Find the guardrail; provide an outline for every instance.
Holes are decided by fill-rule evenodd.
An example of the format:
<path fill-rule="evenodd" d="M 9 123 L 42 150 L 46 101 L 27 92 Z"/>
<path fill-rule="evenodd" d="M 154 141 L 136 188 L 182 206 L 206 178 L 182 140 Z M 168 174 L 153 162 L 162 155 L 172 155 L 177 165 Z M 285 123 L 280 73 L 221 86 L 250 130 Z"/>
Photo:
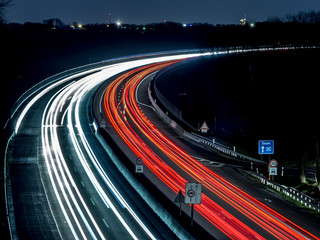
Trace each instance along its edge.
<path fill-rule="evenodd" d="M 152 96 L 150 87 L 151 83 L 150 82 L 148 89 L 148 95 L 152 105 L 159 116 L 179 134 L 196 142 L 206 145 L 219 151 L 223 153 L 237 158 L 247 160 L 251 162 L 255 162 L 264 163 L 263 161 L 253 158 L 244 154 L 239 153 L 235 151 L 231 150 L 230 146 L 228 146 L 218 142 L 217 139 L 210 139 L 192 132 L 187 132 L 166 114 L 162 110 L 156 103 Z M 277 191 L 282 193 L 288 197 L 298 202 L 306 207 L 314 210 L 320 212 L 320 202 L 309 196 L 301 192 L 294 188 L 285 186 L 271 181 L 266 178 L 262 175 L 257 173 L 251 172 L 246 172 L 250 175 L 260 180 L 261 183 L 272 188 Z"/>
<path fill-rule="evenodd" d="M 193 141 L 197 142 L 215 149 L 227 155 L 229 155 L 236 158 L 249 161 L 249 162 L 264 163 L 263 161 L 256 159 L 246 155 L 242 154 L 230 149 L 230 147 L 218 142 L 217 139 L 210 139 L 194 133 L 190 133 L 186 131 L 177 123 L 173 120 L 166 114 L 163 111 L 156 103 L 151 94 L 150 84 L 149 83 L 148 91 L 148 95 L 152 105 L 161 119 L 166 123 L 171 126 L 174 130 L 185 137 L 190 139 Z"/>
<path fill-rule="evenodd" d="M 320 202 L 315 200 L 315 199 L 305 194 L 294 188 L 285 186 L 274 182 L 269 180 L 263 176 L 263 175 L 252 172 L 247 171 L 246 173 L 256 178 L 263 184 L 277 191 L 298 202 L 304 206 L 306 207 L 314 210 L 320 212 Z"/>
<path fill-rule="evenodd" d="M 218 140 L 213 138 L 214 139 L 207 138 L 203 136 L 194 133 L 190 133 L 195 137 L 192 139 L 196 138 L 198 139 L 198 143 L 199 142 L 210 147 L 214 148 L 219 151 L 231 156 L 244 160 L 247 160 L 251 162 L 266 163 L 262 161 L 238 152 L 234 150 L 233 150 L 228 146 L 218 142 Z M 188 137 L 190 137 L 190 135 L 185 135 Z"/>

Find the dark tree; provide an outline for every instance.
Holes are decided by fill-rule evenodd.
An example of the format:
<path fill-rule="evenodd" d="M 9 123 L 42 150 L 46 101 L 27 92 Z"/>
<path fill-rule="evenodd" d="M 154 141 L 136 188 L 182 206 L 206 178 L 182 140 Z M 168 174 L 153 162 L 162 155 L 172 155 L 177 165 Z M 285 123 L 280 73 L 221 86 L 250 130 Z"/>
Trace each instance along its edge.
<path fill-rule="evenodd" d="M 293 15 L 287 15 L 286 18 L 288 22 L 292 22 L 308 24 L 319 24 L 320 22 L 320 13 L 319 11 L 317 12 L 313 10 L 308 12 L 299 11 L 297 14 Z"/>
<path fill-rule="evenodd" d="M 5 15 L 7 7 L 9 6 L 12 0 L 0 0 L 0 23 L 3 23 L 5 20 Z"/>
<path fill-rule="evenodd" d="M 305 168 L 306 163 L 307 159 L 308 153 L 307 151 L 303 151 L 302 155 L 299 162 L 300 178 L 300 183 L 306 183 Z"/>

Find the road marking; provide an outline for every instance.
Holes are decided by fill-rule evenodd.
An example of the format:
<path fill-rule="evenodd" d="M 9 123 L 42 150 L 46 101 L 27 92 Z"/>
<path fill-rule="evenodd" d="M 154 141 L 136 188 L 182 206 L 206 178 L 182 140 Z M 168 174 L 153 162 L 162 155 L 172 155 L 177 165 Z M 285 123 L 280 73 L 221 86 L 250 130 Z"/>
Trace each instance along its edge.
<path fill-rule="evenodd" d="M 140 82 L 137 87 L 135 92 L 135 96 L 137 103 L 142 105 L 143 106 L 150 108 L 154 111 L 156 110 L 153 108 L 154 107 L 147 104 L 140 102 L 138 98 L 138 90 L 140 87 L 140 86 L 144 80 L 145 81 L 148 78 L 153 74 L 155 75 L 159 70 L 156 71 L 151 73 L 143 79 Z M 141 109 L 140 106 L 139 108 Z"/>
<path fill-rule="evenodd" d="M 93 199 L 94 198 L 90 198 L 91 201 L 94 206 L 96 205 Z"/>
<path fill-rule="evenodd" d="M 108 229 L 109 227 L 109 226 L 105 219 L 103 218 L 102 220 L 106 226 Z"/>
<path fill-rule="evenodd" d="M 83 181 L 81 179 L 81 183 L 84 188 L 85 186 L 85 185 Z"/>
<path fill-rule="evenodd" d="M 216 162 L 211 160 L 205 159 L 198 157 L 193 156 L 191 157 L 206 165 L 208 165 L 214 167 L 221 167 L 225 165 L 222 163 Z"/>
<path fill-rule="evenodd" d="M 76 167 L 74 167 L 75 172 L 78 172 Z"/>
<path fill-rule="evenodd" d="M 272 203 L 272 200 L 265 198 L 264 199 L 265 201 L 271 203 Z"/>

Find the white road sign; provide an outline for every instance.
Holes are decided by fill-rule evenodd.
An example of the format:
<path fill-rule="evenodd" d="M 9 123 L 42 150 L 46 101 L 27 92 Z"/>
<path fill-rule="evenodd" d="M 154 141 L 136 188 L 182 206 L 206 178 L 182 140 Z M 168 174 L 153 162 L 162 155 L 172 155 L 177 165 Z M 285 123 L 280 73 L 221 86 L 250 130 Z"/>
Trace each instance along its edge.
<path fill-rule="evenodd" d="M 143 173 L 143 165 L 136 165 L 136 167 L 135 172 L 138 173 Z"/>
<path fill-rule="evenodd" d="M 142 158 L 137 158 L 136 160 L 136 164 L 141 165 L 143 162 Z"/>
<path fill-rule="evenodd" d="M 274 159 L 270 161 L 269 164 L 271 167 L 276 167 L 278 164 L 278 162 Z"/>
<path fill-rule="evenodd" d="M 277 175 L 277 167 L 269 167 L 269 174 L 270 176 L 275 175 Z"/>
<path fill-rule="evenodd" d="M 201 193 L 202 195 L 201 183 L 186 183 L 185 192 L 185 203 L 192 204 L 200 204 L 201 202 Z"/>

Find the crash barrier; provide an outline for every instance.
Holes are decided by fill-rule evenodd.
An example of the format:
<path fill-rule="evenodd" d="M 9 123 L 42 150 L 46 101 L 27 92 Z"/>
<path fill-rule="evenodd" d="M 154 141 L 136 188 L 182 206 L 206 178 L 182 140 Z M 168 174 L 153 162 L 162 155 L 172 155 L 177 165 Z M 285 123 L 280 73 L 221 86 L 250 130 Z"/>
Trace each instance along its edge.
<path fill-rule="evenodd" d="M 264 163 L 263 161 L 248 156 L 237 152 L 230 147 L 221 143 L 216 139 L 210 139 L 192 132 L 190 133 L 184 130 L 178 123 L 173 120 L 166 114 L 163 111 L 157 104 L 155 99 L 153 99 L 151 88 L 150 84 L 149 83 L 148 91 L 148 95 L 152 105 L 154 108 L 156 112 L 163 121 L 169 125 L 179 134 L 196 142 L 207 146 L 213 148 L 218 151 L 225 154 L 239 159 L 246 160 L 251 162 L 255 162 Z"/>
<path fill-rule="evenodd" d="M 261 174 L 256 173 L 254 172 L 246 171 L 246 173 L 253 177 L 257 179 L 263 184 L 281 193 L 295 201 L 298 202 L 305 207 L 312 209 L 316 211 L 320 212 L 320 202 L 294 188 L 281 185 L 268 179 Z"/>
<path fill-rule="evenodd" d="M 165 223 L 176 235 L 180 239 L 186 239 L 184 240 L 194 239 L 181 225 L 162 205 L 158 203 L 156 199 L 149 193 L 139 181 L 138 179 L 134 177 L 132 173 L 126 168 L 110 146 L 109 146 L 104 138 L 98 129 L 93 126 L 99 126 L 99 121 L 94 117 L 92 112 L 90 115 L 93 122 L 91 129 L 92 132 L 96 137 L 113 162 L 117 167 L 121 173 L 144 200 L 153 210 Z"/>

